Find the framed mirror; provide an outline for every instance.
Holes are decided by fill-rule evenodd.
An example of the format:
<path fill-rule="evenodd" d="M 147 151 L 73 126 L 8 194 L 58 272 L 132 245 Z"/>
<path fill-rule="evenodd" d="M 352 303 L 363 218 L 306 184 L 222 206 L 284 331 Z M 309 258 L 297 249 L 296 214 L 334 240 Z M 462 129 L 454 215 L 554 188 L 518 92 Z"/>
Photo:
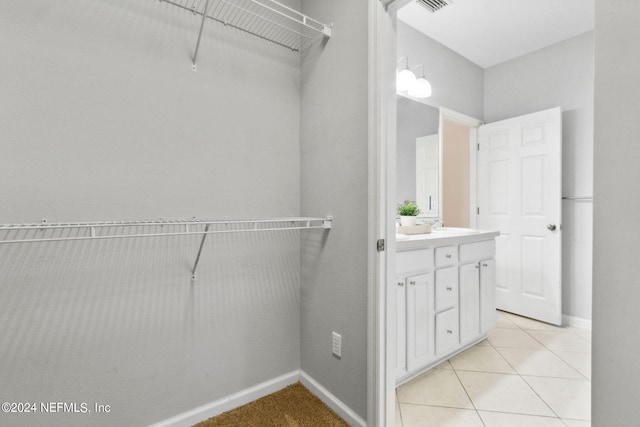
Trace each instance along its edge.
<path fill-rule="evenodd" d="M 440 147 L 438 131 L 440 118 L 439 109 L 403 96 L 397 96 L 397 163 L 396 168 L 397 174 L 396 189 L 397 205 L 405 200 L 412 200 L 416 201 L 421 211 L 420 217 L 431 218 L 440 218 L 440 184 Z"/>

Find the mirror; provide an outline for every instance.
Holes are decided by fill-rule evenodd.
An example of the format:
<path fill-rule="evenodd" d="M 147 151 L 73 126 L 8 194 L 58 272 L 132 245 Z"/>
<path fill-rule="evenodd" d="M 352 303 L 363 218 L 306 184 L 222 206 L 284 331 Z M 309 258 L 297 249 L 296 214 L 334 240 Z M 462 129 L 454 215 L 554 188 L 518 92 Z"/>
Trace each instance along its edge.
<path fill-rule="evenodd" d="M 439 109 L 403 96 L 397 96 L 397 138 L 396 191 L 397 205 L 405 200 L 416 200 L 421 211 L 421 217 L 440 218 L 439 206 L 440 202 L 440 173 L 439 169 L 440 161 L 438 129 L 439 125 Z"/>

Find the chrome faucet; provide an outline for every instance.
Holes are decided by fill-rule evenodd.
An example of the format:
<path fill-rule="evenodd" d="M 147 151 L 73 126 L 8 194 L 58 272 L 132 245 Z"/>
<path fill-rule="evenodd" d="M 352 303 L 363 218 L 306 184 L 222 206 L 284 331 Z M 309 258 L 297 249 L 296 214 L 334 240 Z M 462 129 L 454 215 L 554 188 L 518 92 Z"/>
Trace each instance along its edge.
<path fill-rule="evenodd" d="M 439 219 L 436 219 L 432 222 L 430 224 L 432 228 L 444 227 L 444 224 L 442 220 L 438 218 Z"/>

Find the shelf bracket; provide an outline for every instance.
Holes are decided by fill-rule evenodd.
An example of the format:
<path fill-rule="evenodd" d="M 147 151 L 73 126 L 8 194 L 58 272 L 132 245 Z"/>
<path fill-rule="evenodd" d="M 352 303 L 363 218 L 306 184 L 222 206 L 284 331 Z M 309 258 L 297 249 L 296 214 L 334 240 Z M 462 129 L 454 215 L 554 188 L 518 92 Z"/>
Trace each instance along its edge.
<path fill-rule="evenodd" d="M 204 10 L 202 14 L 202 19 L 200 27 L 199 33 L 196 44 L 192 61 L 192 71 L 195 72 L 197 71 L 197 57 L 200 44 L 202 36 L 205 23 L 209 10 L 209 0 L 206 0 L 205 6 Z"/>
<path fill-rule="evenodd" d="M 192 281 L 196 281 L 196 272 L 201 255 L 206 238 L 208 234 L 207 234 L 210 228 L 210 224 L 206 224 L 202 238 L 196 258 L 192 270 Z"/>

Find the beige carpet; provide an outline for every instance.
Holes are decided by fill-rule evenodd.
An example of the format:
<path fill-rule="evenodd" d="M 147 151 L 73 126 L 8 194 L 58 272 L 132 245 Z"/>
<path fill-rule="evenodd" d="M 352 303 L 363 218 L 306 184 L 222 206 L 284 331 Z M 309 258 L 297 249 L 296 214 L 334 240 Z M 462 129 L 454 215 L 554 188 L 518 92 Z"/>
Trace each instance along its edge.
<path fill-rule="evenodd" d="M 270 426 L 305 427 L 309 426 L 336 427 L 348 427 L 347 423 L 338 416 L 300 383 L 296 383 L 282 390 L 197 424 L 193 427 L 207 427 Z"/>

